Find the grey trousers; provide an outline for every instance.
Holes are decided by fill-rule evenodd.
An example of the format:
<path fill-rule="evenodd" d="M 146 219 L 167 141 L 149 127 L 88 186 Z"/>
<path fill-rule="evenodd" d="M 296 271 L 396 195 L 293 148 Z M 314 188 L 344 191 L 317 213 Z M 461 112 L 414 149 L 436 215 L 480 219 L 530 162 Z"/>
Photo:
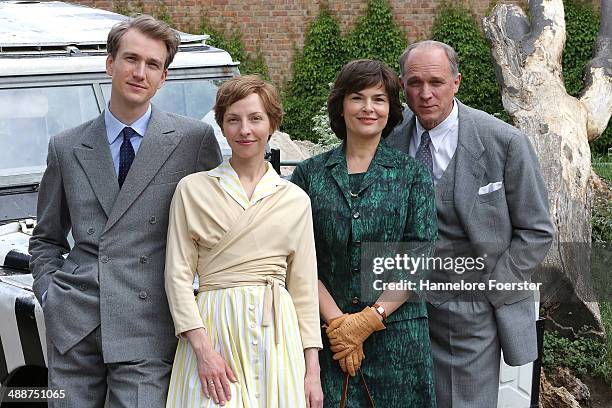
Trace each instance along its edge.
<path fill-rule="evenodd" d="M 106 400 L 107 407 L 144 408 L 165 407 L 172 362 L 160 359 L 150 359 L 108 364 L 103 362 L 100 330 L 99 326 L 62 356 L 48 339 L 48 385 L 50 389 L 64 390 L 65 399 L 49 399 L 48 408 L 63 408 L 104 407 Z"/>
<path fill-rule="evenodd" d="M 469 293 L 436 306 L 428 303 L 430 334 L 433 353 L 437 404 L 438 408 L 493 408 L 497 407 L 499 380 L 500 354 L 500 345 L 497 334 L 497 327 L 492 306 L 486 301 L 474 301 Z"/>

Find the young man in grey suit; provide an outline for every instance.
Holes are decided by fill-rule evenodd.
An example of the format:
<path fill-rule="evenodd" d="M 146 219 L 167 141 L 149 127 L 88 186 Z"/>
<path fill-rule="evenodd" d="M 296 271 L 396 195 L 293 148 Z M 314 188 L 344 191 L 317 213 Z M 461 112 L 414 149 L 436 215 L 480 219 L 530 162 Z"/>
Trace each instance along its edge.
<path fill-rule="evenodd" d="M 410 45 L 400 58 L 401 80 L 408 104 L 403 121 L 388 138 L 387 142 L 421 161 L 431 172 L 435 186 L 439 231 L 436 256 L 457 259 L 481 256 L 482 268 L 475 267 L 470 274 L 460 269 L 433 272 L 432 283 L 484 282 L 487 290 L 432 291 L 427 294 L 431 341 L 434 357 L 437 402 L 440 408 L 492 408 L 497 406 L 500 353 L 501 347 L 506 363 L 513 366 L 522 365 L 536 359 L 537 352 L 533 290 L 502 290 L 489 286 L 489 282 L 514 283 L 529 281 L 534 269 L 545 258 L 553 237 L 553 228 L 549 217 L 547 191 L 541 176 L 537 157 L 525 134 L 486 113 L 464 105 L 455 98 L 461 79 L 454 50 L 446 44 L 433 41 L 424 41 Z"/>
<path fill-rule="evenodd" d="M 164 407 L 176 341 L 164 289 L 164 264 L 169 205 L 177 183 L 185 175 L 217 166 L 222 159 L 212 128 L 202 122 L 159 111 L 149 101 L 163 84 L 180 41 L 178 35 L 164 23 L 145 15 L 117 24 L 108 35 L 106 69 L 112 80 L 112 96 L 108 107 L 99 117 L 50 139 L 46 171 L 41 182 L 38 200 L 38 222 L 30 242 L 31 268 L 34 278 L 34 291 L 44 310 L 48 350 L 49 388 L 65 390 L 65 399 L 50 400 L 50 407 L 103 407 L 108 392 L 108 404 L 113 407 Z M 66 237 L 71 230 L 75 245 L 71 249 Z"/>

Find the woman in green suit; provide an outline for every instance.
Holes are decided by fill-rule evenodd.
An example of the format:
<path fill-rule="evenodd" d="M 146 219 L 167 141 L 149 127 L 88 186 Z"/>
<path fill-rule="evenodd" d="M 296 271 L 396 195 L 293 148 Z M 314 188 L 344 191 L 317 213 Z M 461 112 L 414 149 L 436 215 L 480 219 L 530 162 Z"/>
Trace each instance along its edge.
<path fill-rule="evenodd" d="M 321 374 L 326 407 L 337 407 L 343 395 L 347 394 L 346 407 L 435 407 L 432 358 L 428 332 L 426 308 L 422 301 L 413 297 L 408 301 L 409 291 L 379 292 L 375 301 L 369 301 L 363 282 L 370 286 L 372 270 L 361 271 L 362 246 L 369 242 L 434 242 L 437 232 L 433 185 L 427 169 L 410 157 L 386 145 L 384 139 L 402 119 L 402 108 L 399 98 L 400 84 L 395 74 L 383 63 L 371 60 L 356 60 L 345 65 L 338 75 L 328 100 L 328 111 L 333 132 L 343 141 L 341 146 L 302 162 L 293 173 L 292 181 L 307 192 L 312 204 L 319 279 L 320 314 L 326 329 L 324 348 L 320 356 Z"/>

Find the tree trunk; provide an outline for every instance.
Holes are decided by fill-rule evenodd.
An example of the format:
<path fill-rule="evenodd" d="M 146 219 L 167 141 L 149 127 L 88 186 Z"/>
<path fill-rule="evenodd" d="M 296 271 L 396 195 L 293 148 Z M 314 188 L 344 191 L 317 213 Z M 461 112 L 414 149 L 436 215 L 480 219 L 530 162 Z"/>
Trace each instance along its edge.
<path fill-rule="evenodd" d="M 566 37 L 563 4 L 561 0 L 533 0 L 529 2 L 530 21 L 520 7 L 512 5 L 498 5 L 484 21 L 485 33 L 492 46 L 497 78 L 502 88 L 502 103 L 515 125 L 528 135 L 537 153 L 549 193 L 551 216 L 556 229 L 556 236 L 548 256 L 535 278 L 545 282 L 541 299 L 553 327 L 567 335 L 590 334 L 603 335 L 603 328 L 590 269 L 591 247 L 591 156 L 588 141 L 597 138 L 605 129 L 612 112 L 611 35 L 612 23 L 610 13 L 612 0 L 603 0 L 601 10 L 602 16 L 595 56 L 587 68 L 585 88 L 580 99 L 568 95 L 563 84 L 561 59 Z"/>

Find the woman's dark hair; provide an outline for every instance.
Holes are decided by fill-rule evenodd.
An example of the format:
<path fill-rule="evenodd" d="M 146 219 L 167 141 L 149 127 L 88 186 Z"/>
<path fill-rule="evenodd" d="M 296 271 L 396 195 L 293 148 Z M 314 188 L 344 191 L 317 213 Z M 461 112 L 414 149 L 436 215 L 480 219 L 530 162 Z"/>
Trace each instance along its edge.
<path fill-rule="evenodd" d="M 402 107 L 399 96 L 400 84 L 398 77 L 387 65 L 380 61 L 365 59 L 351 61 L 343 66 L 336 78 L 327 103 L 330 125 L 336 136 L 342 140 L 346 140 L 346 125 L 343 115 L 343 102 L 346 95 L 357 92 L 369 87 L 382 84 L 388 96 L 389 104 L 389 115 L 386 127 L 382 130 L 382 138 L 386 137 L 403 118 L 402 113 Z"/>

